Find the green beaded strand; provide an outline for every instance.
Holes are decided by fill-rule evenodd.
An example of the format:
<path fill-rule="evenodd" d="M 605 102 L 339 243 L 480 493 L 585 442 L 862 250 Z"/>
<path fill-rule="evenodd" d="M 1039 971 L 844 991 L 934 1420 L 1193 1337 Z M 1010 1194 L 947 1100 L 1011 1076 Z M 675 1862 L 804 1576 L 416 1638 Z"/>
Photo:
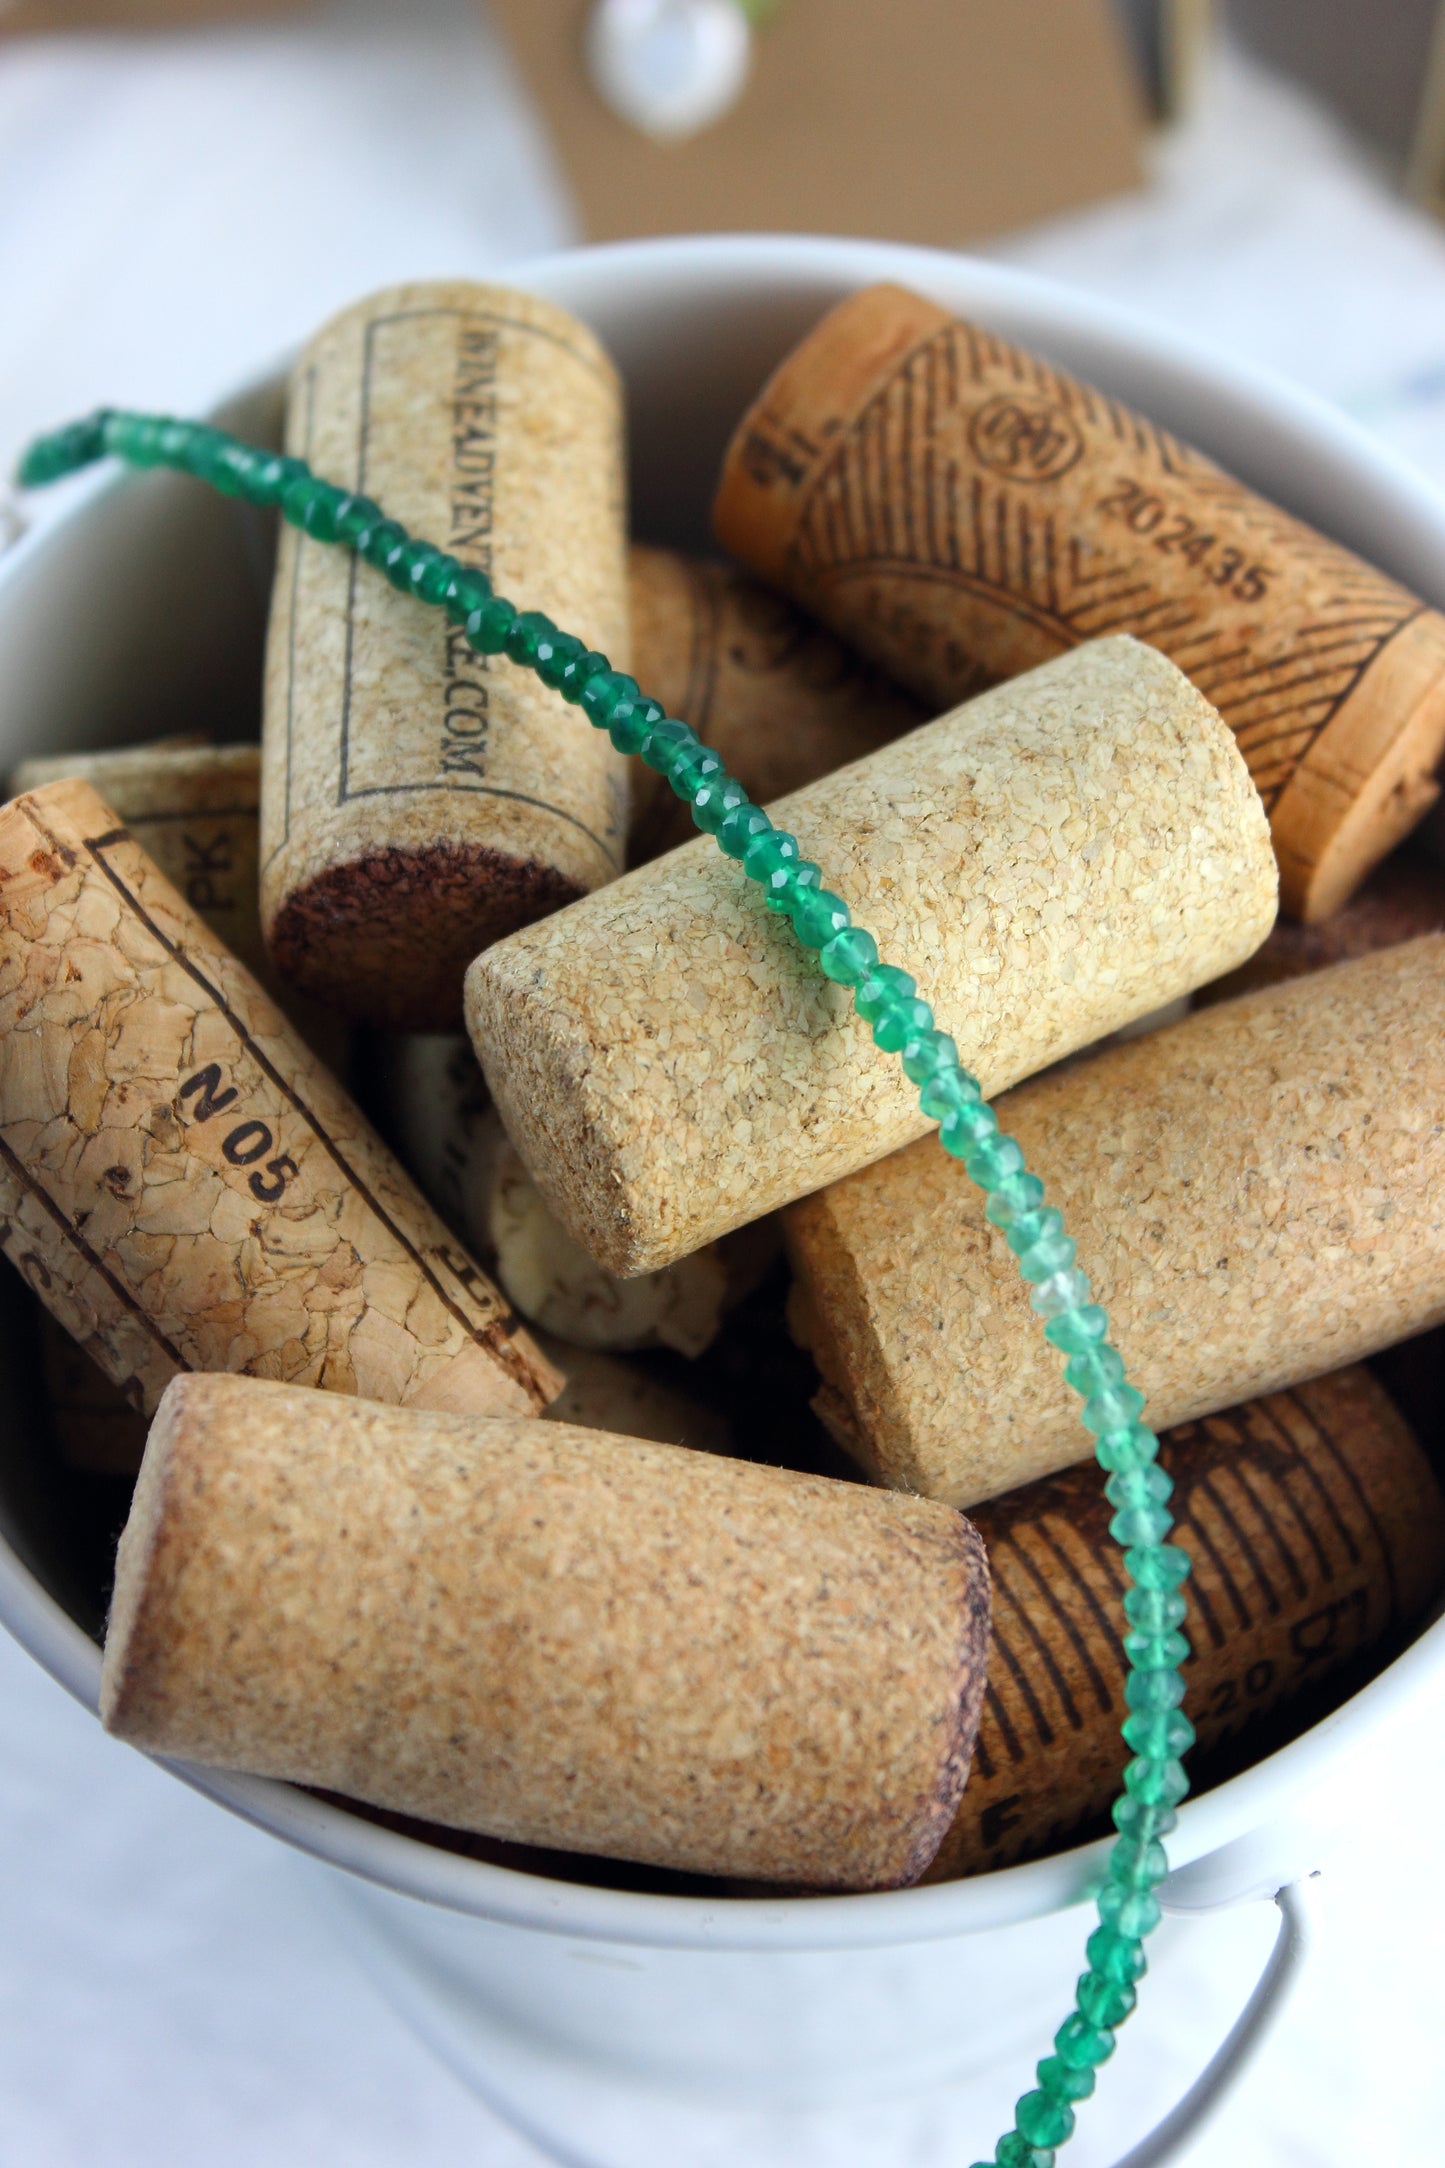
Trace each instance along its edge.
<path fill-rule="evenodd" d="M 1169 1477 L 1156 1466 L 1158 1438 L 1139 1421 L 1145 1397 L 1131 1385 L 1059 1213 L 998 1121 L 908 972 L 888 963 L 792 836 L 779 829 L 686 722 L 671 718 L 628 676 L 538 612 L 518 612 L 480 573 L 408 533 L 370 501 L 318 479 L 303 462 L 246 445 L 208 425 L 104 409 L 33 443 L 19 465 L 19 485 L 40 487 L 114 453 L 137 467 L 174 467 L 257 506 L 271 506 L 314 539 L 348 547 L 404 592 L 447 612 L 476 652 L 506 655 L 575 705 L 623 753 L 640 755 L 690 805 L 695 821 L 761 890 L 765 907 L 787 917 L 830 979 L 846 987 L 880 1050 L 896 1053 L 943 1145 L 984 1192 L 986 1217 L 1005 1234 L 1049 1342 L 1066 1357 L 1063 1374 L 1094 1442 L 1128 1576 L 1124 1742 L 1133 1752 L 1111 1815 L 1117 1829 L 1074 2003 L 994 2153 L 994 2168 L 1049 2168 L 1074 2129 L 1074 2104 L 1088 2097 L 1134 2004 L 1146 1961 L 1142 1944 L 1161 1916 L 1154 1890 L 1168 1872 L 1164 1846 L 1189 1785 L 1179 1758 L 1193 1742 L 1194 1729 L 1182 1712 L 1186 1555 L 1170 1542 Z"/>

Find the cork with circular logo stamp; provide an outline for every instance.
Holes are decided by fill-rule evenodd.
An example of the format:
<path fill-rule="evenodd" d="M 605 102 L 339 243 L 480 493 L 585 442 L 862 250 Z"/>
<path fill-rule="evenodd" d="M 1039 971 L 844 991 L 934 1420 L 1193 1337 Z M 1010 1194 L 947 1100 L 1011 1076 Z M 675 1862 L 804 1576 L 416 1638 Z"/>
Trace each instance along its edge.
<path fill-rule="evenodd" d="M 723 545 L 923 697 L 943 705 L 1106 632 L 1129 631 L 1173 657 L 1233 728 L 1270 815 L 1285 911 L 1310 921 L 1330 914 L 1433 802 L 1445 733 L 1445 619 L 1360 558 L 1263 499 L 1145 416 L 991 332 L 901 287 L 869 287 L 834 308 L 780 367 L 739 425 L 726 460 L 714 520 Z"/>
<path fill-rule="evenodd" d="M 269 634 L 265 700 L 261 888 L 263 928 L 276 966 L 298 986 L 359 1020 L 417 1030 L 457 1026 L 465 966 L 488 942 L 612 879 L 624 865 L 628 764 L 573 706 L 504 656 L 479 655 L 444 613 L 392 589 L 379 571 L 288 526 L 282 532 Z M 626 667 L 628 648 L 621 392 L 615 370 L 589 329 L 552 303 L 504 288 L 436 282 L 385 290 L 341 314 L 312 338 L 291 379 L 286 445 L 326 478 L 380 503 L 385 513 Z"/>

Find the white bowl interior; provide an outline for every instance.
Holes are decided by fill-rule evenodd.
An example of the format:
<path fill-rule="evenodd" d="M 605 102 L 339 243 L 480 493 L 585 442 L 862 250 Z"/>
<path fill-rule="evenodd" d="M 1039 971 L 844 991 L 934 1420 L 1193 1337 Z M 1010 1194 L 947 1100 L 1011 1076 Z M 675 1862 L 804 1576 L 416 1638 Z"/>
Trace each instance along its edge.
<path fill-rule="evenodd" d="M 705 548 L 711 491 L 732 423 L 772 367 L 834 298 L 881 277 L 909 284 L 1022 340 L 1135 403 L 1277 498 L 1445 604 L 1445 505 L 1354 426 L 1314 400 L 1039 279 L 936 252 L 839 241 L 729 239 L 628 244 L 546 258 L 514 275 L 592 322 L 625 376 L 632 428 L 634 525 L 643 538 Z M 132 742 L 198 723 L 222 737 L 255 737 L 271 538 L 259 516 L 170 476 L 73 483 L 70 511 L 19 546 L 0 568 L 0 765 L 34 752 Z M 279 1784 L 179 1769 L 213 1797 L 300 1847 L 385 1885 L 464 1911 L 576 1934 L 733 1947 L 824 1947 L 956 1934 L 1038 1915 L 1078 1898 L 1098 1864 L 1098 1845 L 964 1883 L 867 1898 L 728 1902 L 566 1883 L 442 1851 Z M 0 1289 L 0 1373 L 9 1417 L 0 1475 L 0 1616 L 69 1689 L 94 1707 L 104 1564 L 124 1500 L 78 1528 L 53 1480 L 24 1303 L 8 1272 Z M 1185 1806 L 1171 1856 L 1186 1873 L 1248 1838 L 1369 1751 L 1369 1740 L 1445 1679 L 1445 1624 L 1437 1625 L 1321 1725 Z M 240 434 L 275 441 L 282 378 L 274 372 L 220 410 Z M 1406 1358 L 1399 1377 L 1416 1377 L 1414 1416 L 1435 1409 L 1436 1448 L 1445 1450 L 1445 1399 Z"/>

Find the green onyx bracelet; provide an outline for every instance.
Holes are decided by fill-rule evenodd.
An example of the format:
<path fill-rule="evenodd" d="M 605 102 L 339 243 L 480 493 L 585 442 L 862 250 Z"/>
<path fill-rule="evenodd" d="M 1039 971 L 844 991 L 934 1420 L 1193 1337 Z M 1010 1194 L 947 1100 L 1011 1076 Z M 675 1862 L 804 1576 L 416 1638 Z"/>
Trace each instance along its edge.
<path fill-rule="evenodd" d="M 204 424 L 103 409 L 34 443 L 22 461 L 17 480 L 27 488 L 53 481 L 111 454 L 139 467 L 173 467 L 258 507 L 277 507 L 286 519 L 318 541 L 346 546 L 406 593 L 445 611 L 479 655 L 505 655 L 578 707 L 621 753 L 638 755 L 690 805 L 693 819 L 760 889 L 766 909 L 786 916 L 829 978 L 846 987 L 880 1050 L 897 1054 L 943 1144 L 985 1194 L 987 1215 L 1013 1249 L 1046 1337 L 1061 1353 L 1115 1511 L 1110 1526 L 1132 1584 L 1125 1596 L 1128 1715 L 1121 1732 L 1132 1753 L 1112 1814 L 1117 1830 L 1074 2004 L 992 2157 L 999 2168 L 1050 2168 L 1136 2000 L 1136 1983 L 1147 1966 L 1142 1943 L 1161 1917 L 1155 1887 L 1168 1872 L 1163 1844 L 1189 1785 L 1180 1759 L 1195 1735 L 1182 1709 L 1186 1554 L 1168 1541 L 1170 1478 L 1156 1463 L 1158 1439 L 1140 1420 L 1144 1397 L 1129 1381 L 1061 1218 L 986 1101 L 907 971 L 887 961 L 791 834 L 779 829 L 686 722 L 668 716 L 633 680 L 539 612 L 519 611 L 478 571 L 408 533 L 373 502 L 320 479 L 302 461 L 254 448 Z"/>

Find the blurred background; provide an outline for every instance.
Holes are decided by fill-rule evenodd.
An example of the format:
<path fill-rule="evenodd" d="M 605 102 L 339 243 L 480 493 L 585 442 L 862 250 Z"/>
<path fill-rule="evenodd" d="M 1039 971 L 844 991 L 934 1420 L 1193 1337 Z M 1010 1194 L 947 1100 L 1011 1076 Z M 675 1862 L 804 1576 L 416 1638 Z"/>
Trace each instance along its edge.
<path fill-rule="evenodd" d="M 1295 379 L 1344 409 L 1445 489 L 1445 6 L 1435 0 L 725 0 L 272 0 L 243 9 L 218 0 L 0 0 L 0 473 L 31 433 L 101 401 L 195 411 L 286 352 L 340 304 L 399 277 L 478 276 L 585 237 L 740 228 L 865 233 L 967 248 L 1070 282 Z M 0 2160 L 32 2167 L 187 2162 L 534 2166 L 542 2157 L 463 2092 L 381 2007 L 278 1850 L 112 1744 L 6 1640 L 0 1637 Z M 1263 2063 L 1187 2158 L 1198 2168 L 1338 2168 L 1361 2159 L 1438 2160 L 1445 2109 L 1433 1944 L 1445 1928 L 1434 1858 L 1438 1804 L 1422 1762 L 1419 1814 L 1392 1821 L 1388 1857 L 1357 1860 L 1331 1878 L 1328 1944 Z M 1090 2118 L 1088 2161 L 1105 2160 L 1115 2102 L 1137 2084 L 1165 2104 L 1239 2008 L 1273 1927 L 1231 1914 L 1203 1927 L 1217 1961 L 1179 2038 L 1130 2036 Z M 918 2162 L 965 2161 L 964 2135 L 939 2131 Z M 0 494 L 0 546 L 37 512 Z"/>

